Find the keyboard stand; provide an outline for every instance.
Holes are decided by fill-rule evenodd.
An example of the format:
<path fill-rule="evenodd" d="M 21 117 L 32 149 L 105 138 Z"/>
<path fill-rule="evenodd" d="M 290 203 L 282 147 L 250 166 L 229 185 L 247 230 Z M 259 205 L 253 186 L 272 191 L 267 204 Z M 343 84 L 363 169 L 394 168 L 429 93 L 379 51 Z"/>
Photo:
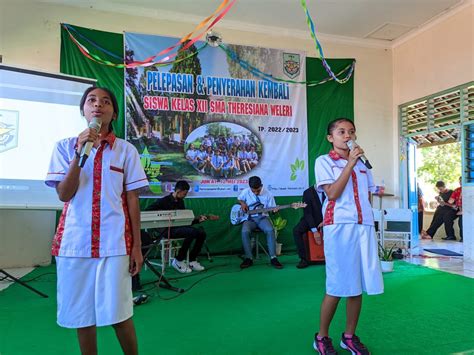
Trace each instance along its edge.
<path fill-rule="evenodd" d="M 145 248 L 149 248 L 148 249 L 144 256 L 144 262 L 150 269 L 158 278 L 157 282 L 157 286 L 163 288 L 168 289 L 174 291 L 178 293 L 184 293 L 185 289 L 177 287 L 171 285 L 167 278 L 157 269 L 149 259 L 148 257 L 151 252 L 160 242 L 162 238 L 161 237 L 156 239 L 149 246 L 145 246 Z"/>

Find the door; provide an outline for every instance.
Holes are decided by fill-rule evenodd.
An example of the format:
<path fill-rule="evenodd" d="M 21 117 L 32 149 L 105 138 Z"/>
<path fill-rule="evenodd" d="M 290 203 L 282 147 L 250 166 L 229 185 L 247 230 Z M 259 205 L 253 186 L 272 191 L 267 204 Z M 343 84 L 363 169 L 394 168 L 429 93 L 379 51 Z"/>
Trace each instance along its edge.
<path fill-rule="evenodd" d="M 411 139 L 407 139 L 407 145 L 406 149 L 407 153 L 406 166 L 406 193 L 404 194 L 403 207 L 408 208 L 412 211 L 412 228 L 411 232 L 412 238 L 412 245 L 411 243 L 412 253 L 416 255 L 419 253 L 419 244 L 418 221 L 418 197 L 416 159 L 417 143 Z"/>

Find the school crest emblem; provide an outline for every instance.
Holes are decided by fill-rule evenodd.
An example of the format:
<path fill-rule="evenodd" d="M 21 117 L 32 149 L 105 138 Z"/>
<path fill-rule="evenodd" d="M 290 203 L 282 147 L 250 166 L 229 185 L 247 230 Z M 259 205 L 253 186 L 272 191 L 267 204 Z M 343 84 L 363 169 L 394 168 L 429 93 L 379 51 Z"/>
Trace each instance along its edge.
<path fill-rule="evenodd" d="M 18 119 L 19 115 L 18 111 L 4 110 L 0 110 L 0 153 L 4 152 L 11 149 L 16 148 L 18 144 Z"/>
<path fill-rule="evenodd" d="M 299 54 L 291 53 L 283 53 L 283 66 L 284 72 L 288 77 L 292 79 L 296 77 L 300 74 L 300 56 Z"/>

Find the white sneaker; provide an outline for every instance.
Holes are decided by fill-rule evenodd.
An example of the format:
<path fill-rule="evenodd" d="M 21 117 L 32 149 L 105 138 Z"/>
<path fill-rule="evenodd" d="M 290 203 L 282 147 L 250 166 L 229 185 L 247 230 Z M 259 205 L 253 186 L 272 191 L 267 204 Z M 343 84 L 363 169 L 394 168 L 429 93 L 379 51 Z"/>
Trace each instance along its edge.
<path fill-rule="evenodd" d="M 189 267 L 193 270 L 197 271 L 201 271 L 205 270 L 205 267 L 201 265 L 198 261 L 193 261 L 189 263 Z"/>
<path fill-rule="evenodd" d="M 172 264 L 172 265 L 178 272 L 183 273 L 190 273 L 193 271 L 187 266 L 185 261 L 178 261 L 177 259 L 173 259 Z"/>

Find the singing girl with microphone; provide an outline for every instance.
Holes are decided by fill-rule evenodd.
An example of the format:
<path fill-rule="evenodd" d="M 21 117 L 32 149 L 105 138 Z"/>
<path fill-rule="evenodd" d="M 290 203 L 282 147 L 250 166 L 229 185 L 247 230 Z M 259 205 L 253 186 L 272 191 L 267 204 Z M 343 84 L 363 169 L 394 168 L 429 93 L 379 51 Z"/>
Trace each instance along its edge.
<path fill-rule="evenodd" d="M 321 306 L 319 331 L 315 335 L 313 346 L 319 354 L 336 354 L 329 333 L 329 327 L 341 297 L 346 297 L 346 326 L 341 338 L 340 346 L 354 354 L 370 354 L 355 333 L 362 305 L 362 292 L 372 295 L 383 293 L 383 281 L 380 266 L 373 214 L 369 199 L 371 194 L 375 189 L 371 172 L 360 159 L 365 154 L 360 146 L 354 145 L 351 151 L 346 142 L 356 140 L 356 129 L 352 121 L 346 118 L 339 118 L 329 123 L 327 130 L 327 138 L 334 148 L 328 154 L 318 157 L 315 164 L 316 186 L 318 191 L 326 195 L 323 207 L 324 250 L 326 262 L 326 292 Z"/>
<path fill-rule="evenodd" d="M 57 272 L 57 324 L 67 328 L 76 328 L 81 352 L 85 354 L 97 354 L 96 326 L 113 325 L 124 354 L 138 354 L 137 339 L 132 319 L 133 309 L 131 287 L 131 277 L 139 272 L 143 262 L 140 237 L 140 216 L 138 189 L 146 187 L 148 182 L 141 165 L 138 153 L 134 146 L 122 139 L 116 137 L 112 129 L 112 121 L 117 118 L 119 110 L 116 98 L 110 89 L 91 87 L 84 92 L 80 102 L 80 111 L 90 125 L 76 137 L 63 139 L 57 143 L 53 152 L 46 180 L 47 185 L 55 188 L 61 201 L 65 202 L 52 247 L 52 255 L 56 256 Z"/>

